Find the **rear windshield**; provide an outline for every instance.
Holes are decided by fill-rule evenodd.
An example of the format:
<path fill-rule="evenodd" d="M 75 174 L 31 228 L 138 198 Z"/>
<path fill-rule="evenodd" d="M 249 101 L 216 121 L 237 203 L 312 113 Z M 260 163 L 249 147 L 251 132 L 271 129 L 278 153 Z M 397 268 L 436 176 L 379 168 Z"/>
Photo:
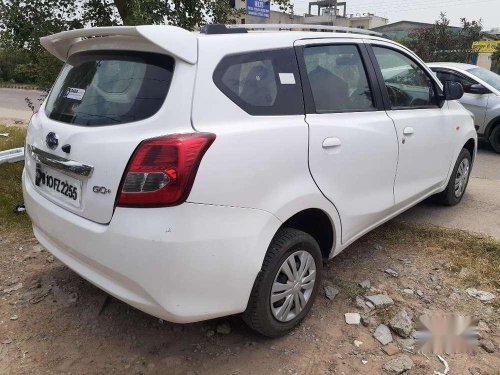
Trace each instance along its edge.
<path fill-rule="evenodd" d="M 62 70 L 51 91 L 46 106 L 46 115 L 51 119 L 71 124 L 86 126 L 114 125 L 141 120 L 154 115 L 161 107 L 167 95 L 172 77 L 174 66 L 174 61 L 171 57 L 159 54 L 118 51 L 107 52 L 87 52 L 71 56 Z"/>

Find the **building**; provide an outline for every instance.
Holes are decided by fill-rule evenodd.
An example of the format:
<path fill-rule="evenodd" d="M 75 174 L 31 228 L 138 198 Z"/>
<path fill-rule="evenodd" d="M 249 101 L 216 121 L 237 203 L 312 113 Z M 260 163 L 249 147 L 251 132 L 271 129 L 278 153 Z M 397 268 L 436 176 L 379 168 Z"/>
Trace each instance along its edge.
<path fill-rule="evenodd" d="M 339 2 L 336 0 L 322 0 L 318 1 L 310 2 L 308 6 L 308 13 L 304 15 L 304 24 L 324 25 L 339 26 L 364 29 L 371 29 L 385 25 L 388 23 L 388 19 L 376 15 L 371 13 L 357 14 L 347 14 L 347 2 Z"/>
<path fill-rule="evenodd" d="M 337 0 L 321 0 L 308 3 L 308 13 L 304 15 L 298 15 L 271 10 L 268 18 L 246 15 L 234 21 L 241 24 L 245 23 L 250 24 L 268 23 L 271 24 L 298 24 L 321 25 L 350 27 L 364 29 L 370 29 L 388 24 L 388 19 L 370 13 L 360 14 L 347 14 L 347 6 L 346 2 L 340 2 Z M 245 9 L 247 5 L 247 1 L 243 0 L 233 0 L 235 9 Z"/>
<path fill-rule="evenodd" d="M 400 21 L 393 23 L 384 25 L 373 28 L 373 31 L 379 32 L 383 34 L 387 37 L 393 40 L 400 40 L 407 39 L 411 33 L 428 28 L 436 26 L 434 23 L 426 23 L 410 21 Z M 453 27 L 451 26 L 448 28 L 453 29 L 460 30 L 460 27 Z"/>

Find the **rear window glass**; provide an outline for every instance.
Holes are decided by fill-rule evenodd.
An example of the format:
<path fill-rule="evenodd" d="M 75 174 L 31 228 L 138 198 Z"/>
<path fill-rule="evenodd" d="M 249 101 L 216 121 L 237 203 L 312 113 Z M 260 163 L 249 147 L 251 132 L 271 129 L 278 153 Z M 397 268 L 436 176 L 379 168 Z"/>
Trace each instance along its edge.
<path fill-rule="evenodd" d="M 45 110 L 48 117 L 55 120 L 71 124 L 87 126 L 116 125 L 145 119 L 155 114 L 161 107 L 167 95 L 172 77 L 174 66 L 174 61 L 171 57 L 158 54 L 115 51 L 111 52 L 97 52 L 76 54 L 69 58 L 49 95 Z"/>
<path fill-rule="evenodd" d="M 222 59 L 214 73 L 214 81 L 217 87 L 238 106 L 251 115 L 295 115 L 304 113 L 301 87 L 296 58 L 292 48 L 285 49 L 262 51 L 230 55 Z"/>

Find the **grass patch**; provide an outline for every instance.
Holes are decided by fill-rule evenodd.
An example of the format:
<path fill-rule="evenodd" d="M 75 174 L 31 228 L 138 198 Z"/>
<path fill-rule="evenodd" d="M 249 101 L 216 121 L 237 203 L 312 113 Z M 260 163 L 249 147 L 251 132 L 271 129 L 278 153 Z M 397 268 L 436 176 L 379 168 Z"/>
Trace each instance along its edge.
<path fill-rule="evenodd" d="M 474 234 L 462 230 L 448 229 L 427 225 L 391 222 L 386 224 L 384 230 L 378 231 L 378 235 L 387 245 L 398 246 L 407 244 L 416 246 L 422 249 L 423 256 L 426 251 L 431 252 L 442 251 L 450 255 L 449 271 L 456 274 L 465 269 L 468 273 L 460 280 L 465 287 L 472 287 L 487 286 L 495 288 L 500 288 L 500 241 L 484 235 Z"/>
<path fill-rule="evenodd" d="M 27 214 L 16 214 L 14 211 L 15 207 L 23 202 L 21 183 L 21 178 L 24 162 L 18 162 L 16 163 L 0 165 L 0 230 L 17 229 L 27 233 L 31 227 L 30 221 Z M 6 150 L 18 147 L 23 147 L 25 141 L 26 129 L 14 127 L 7 127 L 0 124 L 0 133 L 9 133 L 9 137 L 0 137 L 0 151 Z"/>

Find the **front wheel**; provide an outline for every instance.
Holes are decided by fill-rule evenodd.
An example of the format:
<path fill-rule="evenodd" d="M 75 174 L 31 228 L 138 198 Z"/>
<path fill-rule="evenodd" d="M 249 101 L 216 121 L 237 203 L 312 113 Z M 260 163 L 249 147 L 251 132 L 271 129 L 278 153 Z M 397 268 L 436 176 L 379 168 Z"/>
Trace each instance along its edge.
<path fill-rule="evenodd" d="M 288 228 L 282 228 L 277 232 L 270 245 L 264 260 L 262 268 L 254 284 L 247 309 L 243 315 L 245 322 L 254 330 L 268 337 L 277 337 L 286 334 L 299 324 L 312 307 L 320 286 L 322 273 L 322 255 L 318 244 L 310 235 L 299 230 Z"/>
<path fill-rule="evenodd" d="M 437 200 L 444 205 L 452 206 L 458 204 L 462 199 L 469 181 L 470 173 L 472 166 L 472 160 L 470 152 L 464 148 L 460 153 L 447 186 L 444 191 L 436 196 Z"/>
<path fill-rule="evenodd" d="M 497 124 L 497 125 L 492 131 L 489 138 L 489 141 L 491 145 L 495 152 L 500 153 L 500 124 Z"/>

